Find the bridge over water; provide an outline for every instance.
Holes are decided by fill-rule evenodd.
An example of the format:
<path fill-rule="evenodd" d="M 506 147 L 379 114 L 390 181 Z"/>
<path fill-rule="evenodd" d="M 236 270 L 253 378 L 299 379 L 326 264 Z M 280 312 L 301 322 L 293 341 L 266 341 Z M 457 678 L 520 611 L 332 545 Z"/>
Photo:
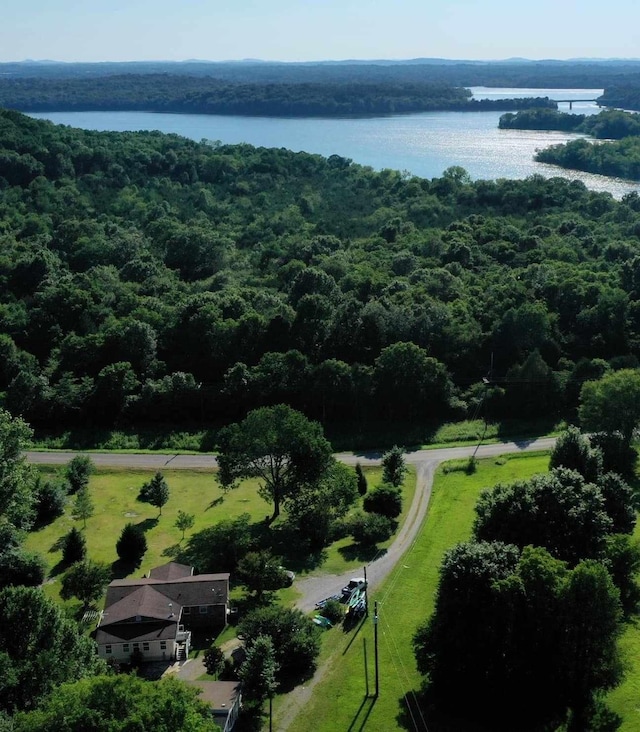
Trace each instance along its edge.
<path fill-rule="evenodd" d="M 569 103 L 569 109 L 572 110 L 573 103 L 584 102 L 597 102 L 597 99 L 593 98 L 591 99 L 555 99 L 549 100 L 559 104 Z"/>

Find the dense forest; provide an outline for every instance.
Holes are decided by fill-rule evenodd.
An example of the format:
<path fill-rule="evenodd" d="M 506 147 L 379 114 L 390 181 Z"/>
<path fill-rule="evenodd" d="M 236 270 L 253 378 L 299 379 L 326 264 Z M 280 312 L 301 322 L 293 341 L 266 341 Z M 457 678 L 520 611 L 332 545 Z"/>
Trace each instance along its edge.
<path fill-rule="evenodd" d="M 604 92 L 601 98 L 602 103 L 608 106 L 632 110 L 640 111 L 640 78 L 632 78 L 623 83 L 610 86 L 604 89 Z"/>
<path fill-rule="evenodd" d="M 463 169 L 451 168 L 440 179 L 424 180 L 388 170 L 378 173 L 344 159 L 254 147 L 210 145 L 159 133 L 100 133 L 70 129 L 4 110 L 0 116 L 0 299 L 0 385 L 6 407 L 40 427 L 230 421 L 256 406 L 285 402 L 320 420 L 423 419 L 473 415 L 483 402 L 494 417 L 571 414 L 582 382 L 613 368 L 636 364 L 640 343 L 640 196 L 628 195 L 620 202 L 565 179 L 472 182 Z M 490 388 L 482 382 L 493 356 L 494 369 Z"/>
<path fill-rule="evenodd" d="M 549 98 L 533 98 L 498 100 L 472 100 L 470 90 L 431 83 L 316 83 L 280 84 L 232 83 L 210 78 L 158 74 L 128 75 L 70 79 L 0 79 L 0 106 L 31 112 L 54 111 L 152 111 L 157 112 L 304 117 L 387 114 L 441 110 L 472 111 L 524 109 L 534 107 L 557 107 Z"/>
<path fill-rule="evenodd" d="M 532 88 L 599 88 L 637 84 L 640 77 L 640 62 L 632 60 L 594 60 L 542 61 L 510 60 L 490 62 L 435 59 L 416 59 L 407 61 L 374 60 L 313 63 L 279 63 L 250 60 L 239 62 L 214 62 L 198 61 L 168 62 L 164 61 L 83 63 L 21 62 L 0 64 L 0 78 L 33 78 L 66 79 L 131 74 L 166 74 L 188 76 L 210 77 L 235 83 L 283 84 L 318 83 L 431 83 L 457 87 L 480 86 Z"/>

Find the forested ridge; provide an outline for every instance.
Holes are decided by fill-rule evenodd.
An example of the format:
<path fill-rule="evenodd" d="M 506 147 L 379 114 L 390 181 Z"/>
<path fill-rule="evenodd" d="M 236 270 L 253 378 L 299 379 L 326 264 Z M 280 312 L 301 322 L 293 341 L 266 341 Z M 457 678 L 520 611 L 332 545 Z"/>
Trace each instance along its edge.
<path fill-rule="evenodd" d="M 261 83 L 287 84 L 314 83 L 381 82 L 397 84 L 412 83 L 431 83 L 457 87 L 476 86 L 532 88 L 602 88 L 635 84 L 640 76 L 640 62 L 636 60 L 546 60 L 542 61 L 520 60 L 484 61 L 431 59 L 415 59 L 398 61 L 378 60 L 292 63 L 264 62 L 249 60 L 238 62 L 213 62 L 192 60 L 180 62 L 155 61 L 131 62 L 69 63 L 45 62 L 17 62 L 0 64 L 0 77 L 66 79 L 132 74 L 166 74 L 199 77 L 210 77 L 236 83 Z"/>
<path fill-rule="evenodd" d="M 483 399 L 493 418 L 571 414 L 582 383 L 612 369 L 636 364 L 640 340 L 640 197 L 632 193 L 618 203 L 608 194 L 590 192 L 580 182 L 536 177 L 521 181 L 471 181 L 461 168 L 449 169 L 440 179 L 424 180 L 388 170 L 378 173 L 344 159 L 269 149 L 201 143 L 161 133 L 101 133 L 71 129 L 6 111 L 0 113 L 0 353 L 0 386 L 6 407 L 39 427 L 188 422 L 224 423 L 240 417 L 253 407 L 285 402 L 314 418 L 329 421 L 376 418 L 409 420 L 473 415 Z M 493 357 L 491 386 L 482 383 Z"/>
<path fill-rule="evenodd" d="M 31 112 L 54 111 L 152 111 L 157 112 L 305 117 L 386 114 L 446 110 L 467 111 L 523 109 L 533 107 L 556 107 L 548 98 L 532 98 L 500 100 L 472 100 L 470 90 L 441 83 L 417 82 L 393 83 L 387 82 L 241 83 L 201 77 L 161 74 L 122 74 L 102 77 L 53 79 L 43 78 L 0 78 L 0 106 Z"/>

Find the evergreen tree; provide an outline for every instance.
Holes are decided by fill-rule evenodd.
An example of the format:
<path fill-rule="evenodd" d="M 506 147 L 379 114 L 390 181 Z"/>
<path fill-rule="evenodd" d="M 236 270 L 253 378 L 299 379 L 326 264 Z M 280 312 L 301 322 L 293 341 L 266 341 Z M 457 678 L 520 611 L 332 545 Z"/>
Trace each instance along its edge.
<path fill-rule="evenodd" d="M 83 560 L 86 555 L 86 541 L 82 533 L 76 527 L 72 527 L 69 532 L 65 535 L 63 542 L 63 562 L 66 564 L 72 564 Z"/>
<path fill-rule="evenodd" d="M 407 469 L 402 448 L 396 445 L 384 454 L 382 459 L 383 473 L 383 482 L 388 483 L 396 487 L 402 484 Z"/>
<path fill-rule="evenodd" d="M 368 486 L 366 477 L 359 462 L 357 462 L 355 468 L 357 478 L 357 482 L 358 492 L 360 496 L 364 496 L 367 492 Z"/>
<path fill-rule="evenodd" d="M 124 527 L 118 540 L 116 546 L 117 554 L 122 561 L 134 563 L 137 567 L 141 562 L 142 558 L 147 549 L 147 543 L 145 535 L 141 528 L 131 523 L 127 523 Z"/>
<path fill-rule="evenodd" d="M 271 698 L 275 692 L 277 687 L 276 676 L 278 669 L 273 642 L 272 638 L 267 635 L 259 635 L 248 648 L 245 660 L 240 668 L 239 676 L 243 684 L 243 696 L 250 705 L 260 706 L 267 698 Z"/>

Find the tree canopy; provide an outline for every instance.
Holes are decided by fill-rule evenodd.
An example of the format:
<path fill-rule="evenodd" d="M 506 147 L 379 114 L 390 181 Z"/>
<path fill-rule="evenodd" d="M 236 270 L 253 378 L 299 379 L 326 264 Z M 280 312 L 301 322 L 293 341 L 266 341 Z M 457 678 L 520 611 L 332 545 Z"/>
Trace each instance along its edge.
<path fill-rule="evenodd" d="M 232 488 L 242 478 L 257 477 L 261 480 L 261 496 L 273 504 L 272 521 L 279 516 L 281 504 L 292 498 L 302 486 L 315 484 L 322 478 L 333 462 L 331 446 L 323 436 L 321 427 L 286 405 L 253 409 L 242 422 L 230 426 L 221 431 L 219 438 L 220 449 L 217 457 L 219 468 L 217 479 L 224 488 Z"/>
<path fill-rule="evenodd" d="M 0 702 L 0 708 L 10 711 L 33 708 L 60 683 L 72 681 L 104 671 L 104 664 L 96 655 L 94 641 L 81 635 L 75 622 L 65 618 L 61 609 L 38 588 L 10 587 L 0 590 Z"/>
<path fill-rule="evenodd" d="M 581 424 L 584 429 L 597 432 L 620 432 L 628 444 L 640 419 L 640 369 L 623 369 L 605 375 L 598 381 L 588 381 L 583 385 L 580 396 L 580 408 L 579 412 Z"/>
<path fill-rule="evenodd" d="M 48 732 L 54 728 L 63 732 L 84 732 L 89 729 L 95 732 L 127 732 L 131 730 L 154 730 L 158 732 L 216 732 L 219 728 L 212 719 L 210 707 L 198 699 L 198 691 L 179 680 L 170 678 L 151 683 L 134 675 L 101 676 L 59 685 L 36 710 L 16 715 L 14 719 L 15 732 Z"/>
<path fill-rule="evenodd" d="M 619 680 L 622 668 L 616 645 L 621 614 L 619 593 L 604 565 L 593 561 L 581 562 L 572 570 L 540 548 L 527 547 L 520 553 L 515 547 L 497 543 L 469 543 L 459 545 L 447 553 L 442 565 L 435 610 L 430 620 L 418 630 L 414 638 L 414 648 L 419 669 L 428 675 L 432 691 L 440 706 L 449 709 L 460 706 L 460 689 L 464 689 L 465 707 L 472 710 L 474 721 L 487 720 L 497 729 L 509 729 L 514 717 L 526 707 L 531 726 L 562 722 L 569 707 L 586 730 L 585 717 L 595 692 L 612 687 Z"/>
<path fill-rule="evenodd" d="M 528 480 L 496 485 L 493 489 L 483 491 L 476 505 L 476 519 L 474 525 L 474 534 L 478 540 L 499 541 L 520 546 L 533 545 L 544 546 L 553 556 L 575 565 L 580 559 L 597 558 L 604 549 L 607 536 L 613 532 L 614 525 L 612 517 L 607 513 L 607 505 L 602 492 L 596 484 L 586 482 L 580 474 L 565 468 L 556 468 L 549 473 L 535 476 Z"/>

